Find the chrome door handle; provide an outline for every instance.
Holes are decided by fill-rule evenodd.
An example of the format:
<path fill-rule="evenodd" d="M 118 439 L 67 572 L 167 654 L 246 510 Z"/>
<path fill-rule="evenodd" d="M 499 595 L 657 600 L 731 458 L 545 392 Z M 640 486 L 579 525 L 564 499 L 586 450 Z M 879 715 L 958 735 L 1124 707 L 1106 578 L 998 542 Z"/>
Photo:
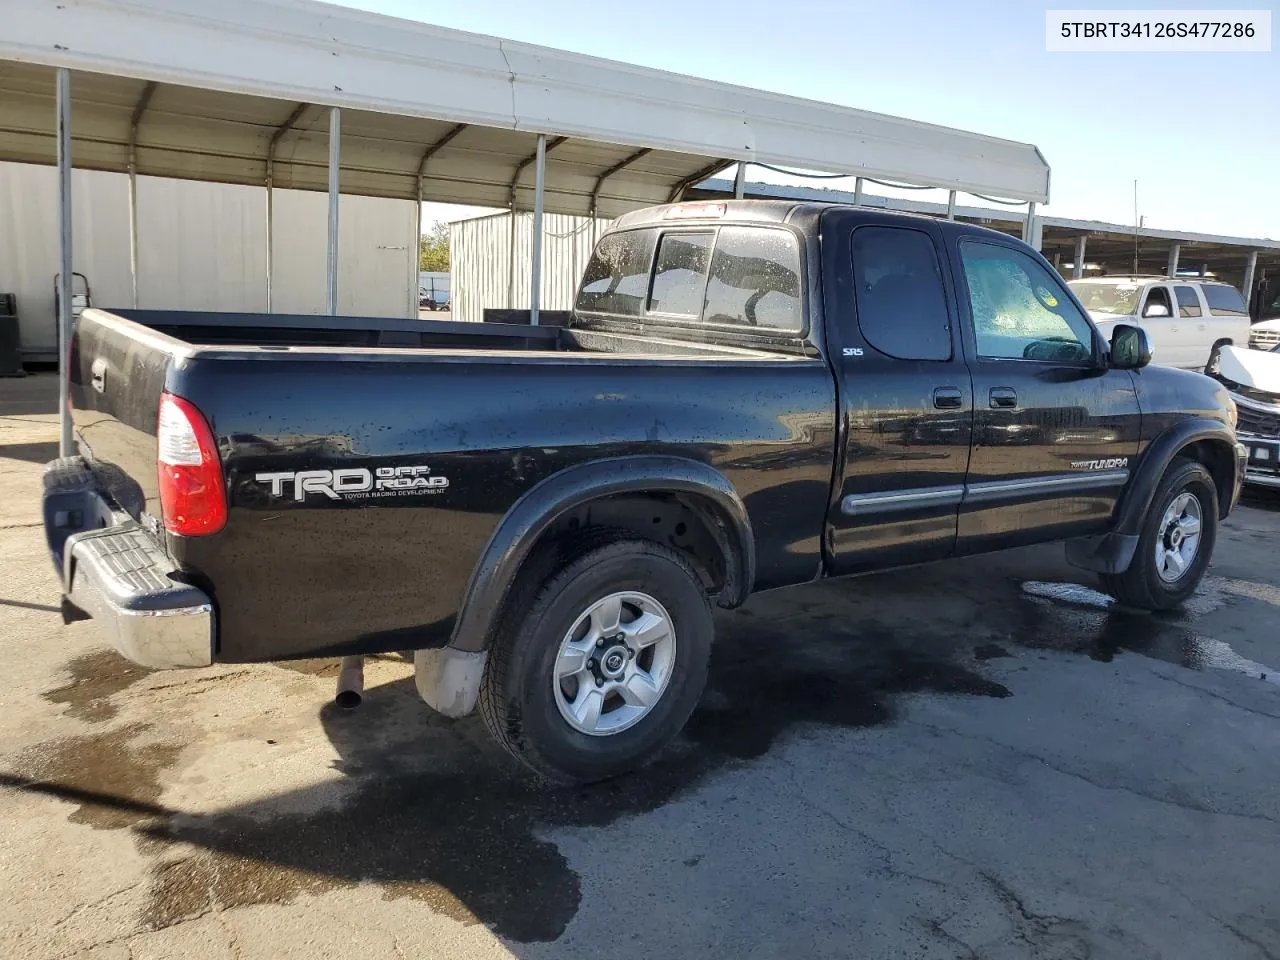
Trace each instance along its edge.
<path fill-rule="evenodd" d="M 957 409 L 963 406 L 963 395 L 960 389 L 952 387 L 938 387 L 933 390 L 933 404 L 936 409 Z"/>
<path fill-rule="evenodd" d="M 1018 404 L 1016 391 L 1012 388 L 1006 387 L 991 387 L 989 394 L 989 404 L 991 408 L 1016 408 Z"/>

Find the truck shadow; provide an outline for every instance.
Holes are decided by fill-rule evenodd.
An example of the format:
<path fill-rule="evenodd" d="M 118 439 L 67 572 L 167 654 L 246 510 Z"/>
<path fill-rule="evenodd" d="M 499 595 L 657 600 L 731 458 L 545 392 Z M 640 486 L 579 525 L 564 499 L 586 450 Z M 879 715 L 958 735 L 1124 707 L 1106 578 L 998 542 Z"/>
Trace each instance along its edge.
<path fill-rule="evenodd" d="M 18 460 L 38 464 L 43 464 L 59 456 L 59 444 L 55 442 L 32 442 L 26 443 L 0 444 L 0 459 L 7 459 Z"/>
<path fill-rule="evenodd" d="M 787 731 L 807 725 L 864 727 L 893 719 L 895 693 L 923 690 L 994 697 L 1010 696 L 1005 686 L 882 631 L 861 632 L 833 623 L 826 605 L 799 604 L 780 617 L 757 614 L 752 607 L 722 616 L 708 690 L 681 739 L 652 764 L 636 774 L 586 788 L 556 788 L 534 779 L 493 745 L 477 720 L 450 722 L 423 708 L 409 678 L 370 691 L 361 710 L 348 713 L 326 704 L 319 715 L 350 788 L 336 803 L 332 787 L 275 797 L 206 817 L 179 816 L 138 825 L 151 840 L 194 845 L 196 853 L 156 863 L 145 923 L 159 929 L 213 908 L 287 901 L 298 894 L 364 883 L 378 883 L 385 898 L 413 898 L 463 922 L 481 922 L 510 942 L 555 941 L 578 912 L 581 899 L 580 877 L 546 833 L 560 827 L 603 827 L 625 817 L 652 811 L 726 768 L 765 754 Z M 614 931 L 614 943 L 626 940 L 627 931 Z"/>
<path fill-rule="evenodd" d="M 1272 512 L 1280 511 L 1280 489 L 1272 489 L 1250 486 L 1245 488 L 1241 498 L 1241 505 Z"/>

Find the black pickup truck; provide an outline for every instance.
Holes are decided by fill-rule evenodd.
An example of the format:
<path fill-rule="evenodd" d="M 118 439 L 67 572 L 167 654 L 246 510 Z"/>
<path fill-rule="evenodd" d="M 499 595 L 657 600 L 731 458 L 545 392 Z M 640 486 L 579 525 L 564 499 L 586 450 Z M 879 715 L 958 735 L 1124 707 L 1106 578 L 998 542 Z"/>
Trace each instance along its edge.
<path fill-rule="evenodd" d="M 1069 557 L 1130 606 L 1171 608 L 1195 590 L 1211 557 L 1217 525 L 1237 501 L 1244 471 L 1231 402 L 1223 386 L 1199 374 L 1149 366 L 1144 332 L 1120 324 L 1107 344 L 1052 267 L 1025 243 L 976 226 L 829 204 L 741 201 L 663 206 L 623 216 L 600 240 L 567 323 L 557 326 L 87 309 L 80 319 L 69 363 L 79 456 L 48 465 L 44 521 L 71 615 L 91 614 L 125 655 L 146 666 L 167 667 L 414 650 L 418 690 L 431 706 L 452 717 L 480 709 L 493 734 L 523 762 L 559 781 L 599 780 L 640 764 L 683 727 L 703 689 L 714 628 L 709 604 L 734 607 L 755 591 L 1043 541 L 1065 540 Z"/>

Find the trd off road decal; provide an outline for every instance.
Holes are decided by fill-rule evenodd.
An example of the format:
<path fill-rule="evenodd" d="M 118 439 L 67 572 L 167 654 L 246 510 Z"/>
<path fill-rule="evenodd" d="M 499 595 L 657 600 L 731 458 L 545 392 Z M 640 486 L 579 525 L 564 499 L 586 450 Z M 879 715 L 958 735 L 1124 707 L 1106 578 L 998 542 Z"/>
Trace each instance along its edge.
<path fill-rule="evenodd" d="M 378 467 L 373 471 L 363 468 L 257 473 L 254 479 L 260 483 L 269 484 L 272 496 L 292 499 L 296 502 L 303 502 L 309 494 L 320 494 L 332 500 L 350 500 L 439 494 L 449 487 L 449 481 L 445 476 L 432 475 L 429 466 Z"/>

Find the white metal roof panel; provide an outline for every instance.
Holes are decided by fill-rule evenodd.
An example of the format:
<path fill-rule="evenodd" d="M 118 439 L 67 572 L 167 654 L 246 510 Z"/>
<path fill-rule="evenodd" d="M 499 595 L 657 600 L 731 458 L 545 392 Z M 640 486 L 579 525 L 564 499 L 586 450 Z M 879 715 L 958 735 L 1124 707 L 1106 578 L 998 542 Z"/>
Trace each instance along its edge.
<path fill-rule="evenodd" d="M 270 138 L 298 104 L 343 107 L 343 191 L 409 198 L 416 195 L 418 163 L 424 150 L 456 123 L 473 125 L 431 160 L 427 198 L 506 205 L 516 166 L 530 154 L 535 133 L 572 138 L 548 158 L 548 210 L 582 213 L 599 174 L 642 147 L 654 152 L 615 174 L 602 193 L 602 216 L 667 198 L 675 185 L 724 161 L 743 160 L 882 177 L 1043 202 L 1048 198 L 1048 166 L 1033 146 L 834 105 L 799 99 L 302 0 L 5 0 L 5 28 L 0 33 L 0 159 L 53 162 L 52 66 L 72 68 L 76 165 L 125 170 L 130 120 L 148 81 L 159 84 L 138 129 L 139 172 L 260 184 Z M 317 108 L 278 144 L 289 169 L 275 171 L 281 185 L 323 189 L 324 126 Z"/>

